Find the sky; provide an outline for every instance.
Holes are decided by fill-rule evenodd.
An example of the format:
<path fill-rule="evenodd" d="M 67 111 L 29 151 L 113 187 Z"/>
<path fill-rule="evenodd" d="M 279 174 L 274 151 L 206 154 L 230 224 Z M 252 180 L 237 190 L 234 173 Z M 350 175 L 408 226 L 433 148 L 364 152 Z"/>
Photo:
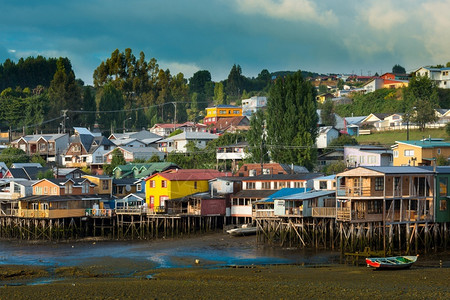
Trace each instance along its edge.
<path fill-rule="evenodd" d="M 118 48 L 121 52 L 130 47 L 137 58 L 142 50 L 147 60 L 155 57 L 161 69 L 169 69 L 172 74 L 183 73 L 188 80 L 198 70 L 209 70 L 214 81 L 226 79 L 233 65 L 240 64 L 244 76 L 255 77 L 265 68 L 270 72 L 303 70 L 321 73 L 352 73 L 367 75 L 390 72 L 395 64 L 399 64 L 409 71 L 428 65 L 445 64 L 450 60 L 450 0 L 320 0 L 120 0 L 0 0 L 0 63 L 9 58 L 17 62 L 18 58 L 41 55 L 47 57 L 66 57 L 70 59 L 77 78 L 81 78 L 86 84 L 92 84 L 93 71 Z"/>

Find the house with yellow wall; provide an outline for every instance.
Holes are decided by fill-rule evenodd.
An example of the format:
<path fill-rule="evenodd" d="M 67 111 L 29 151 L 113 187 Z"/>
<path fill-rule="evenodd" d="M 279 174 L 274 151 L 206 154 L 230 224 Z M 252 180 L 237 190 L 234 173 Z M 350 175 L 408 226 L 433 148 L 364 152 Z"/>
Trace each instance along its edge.
<path fill-rule="evenodd" d="M 190 195 L 202 192 L 207 192 L 209 189 L 209 180 L 226 175 L 223 173 L 215 170 L 205 169 L 176 169 L 154 174 L 146 179 L 145 185 L 146 201 L 147 205 L 151 211 L 156 213 L 165 211 L 165 201 L 168 200 L 181 198 Z"/>
<path fill-rule="evenodd" d="M 204 119 L 204 124 L 208 125 L 210 124 L 214 124 L 221 118 L 229 118 L 233 117 L 242 116 L 242 107 L 240 107 L 232 105 L 219 105 L 215 106 L 206 108 L 206 115 Z"/>
<path fill-rule="evenodd" d="M 108 176 L 102 175 L 83 175 L 82 178 L 85 178 L 96 185 L 93 192 L 94 194 L 103 195 L 112 195 L 112 189 L 113 183 L 112 185 L 113 178 Z"/>
<path fill-rule="evenodd" d="M 432 163 L 437 157 L 441 155 L 447 158 L 450 157 L 450 143 L 446 142 L 441 139 L 426 138 L 422 140 L 412 141 L 396 141 L 396 144 L 392 146 L 393 154 L 393 166 L 421 166 L 432 165 Z"/>

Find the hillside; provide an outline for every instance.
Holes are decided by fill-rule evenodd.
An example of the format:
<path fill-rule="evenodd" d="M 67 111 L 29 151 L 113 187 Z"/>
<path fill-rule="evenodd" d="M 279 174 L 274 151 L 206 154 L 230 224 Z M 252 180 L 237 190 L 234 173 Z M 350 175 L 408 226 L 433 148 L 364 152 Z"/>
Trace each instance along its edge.
<path fill-rule="evenodd" d="M 395 141 L 403 140 L 407 140 L 407 134 L 406 130 L 400 130 L 396 131 L 388 131 L 376 133 L 373 133 L 369 135 L 361 135 L 356 138 L 359 144 L 379 144 L 389 146 L 395 144 Z M 442 138 L 446 140 L 450 140 L 449 136 L 446 133 L 445 128 L 439 129 L 427 129 L 423 132 L 419 130 L 410 130 L 410 140 L 419 140 L 425 137 Z"/>

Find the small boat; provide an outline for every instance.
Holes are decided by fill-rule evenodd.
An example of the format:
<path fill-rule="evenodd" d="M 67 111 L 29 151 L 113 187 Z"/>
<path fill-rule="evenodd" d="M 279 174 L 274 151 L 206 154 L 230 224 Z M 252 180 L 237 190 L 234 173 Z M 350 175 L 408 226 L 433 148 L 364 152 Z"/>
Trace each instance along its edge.
<path fill-rule="evenodd" d="M 374 258 L 366 258 L 366 262 L 368 267 L 372 267 L 376 269 L 405 269 L 411 267 L 411 265 L 415 262 L 416 262 L 418 256 L 398 256 L 396 257 Z"/>
<path fill-rule="evenodd" d="M 229 234 L 233 236 L 240 236 L 251 235 L 256 234 L 257 230 L 257 227 L 251 225 L 245 224 L 241 227 L 232 229 L 225 231 Z"/>

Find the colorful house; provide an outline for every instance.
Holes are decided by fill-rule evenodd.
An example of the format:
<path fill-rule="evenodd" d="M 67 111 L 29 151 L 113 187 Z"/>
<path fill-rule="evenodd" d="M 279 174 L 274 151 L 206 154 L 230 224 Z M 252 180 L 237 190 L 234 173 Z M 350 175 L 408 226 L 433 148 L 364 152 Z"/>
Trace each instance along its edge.
<path fill-rule="evenodd" d="M 105 195 L 112 195 L 112 177 L 107 176 L 103 175 L 83 175 L 82 178 L 85 178 L 96 185 L 93 192 L 94 194 Z"/>
<path fill-rule="evenodd" d="M 184 197 L 188 195 L 209 191 L 209 180 L 219 177 L 225 176 L 225 174 L 215 170 L 205 169 L 178 169 L 154 174 L 146 179 L 146 202 L 151 211 L 155 212 L 165 212 L 165 200 L 174 199 Z"/>
<path fill-rule="evenodd" d="M 442 155 L 446 157 L 450 157 L 450 143 L 446 142 L 441 139 L 426 138 L 422 140 L 410 141 L 396 141 L 397 144 L 392 146 L 393 154 L 393 166 L 422 166 L 431 165 L 438 155 Z"/>
<path fill-rule="evenodd" d="M 215 106 L 206 108 L 206 116 L 204 119 L 204 124 L 208 125 L 210 124 L 214 124 L 221 118 L 228 118 L 233 117 L 242 116 L 242 107 L 240 107 L 232 105 L 219 105 Z"/>
<path fill-rule="evenodd" d="M 85 178 L 78 178 L 76 179 L 43 179 L 38 181 L 32 185 L 33 189 L 33 195 L 50 195 L 54 196 L 67 195 L 79 195 L 94 194 L 94 188 L 97 186 Z"/>

